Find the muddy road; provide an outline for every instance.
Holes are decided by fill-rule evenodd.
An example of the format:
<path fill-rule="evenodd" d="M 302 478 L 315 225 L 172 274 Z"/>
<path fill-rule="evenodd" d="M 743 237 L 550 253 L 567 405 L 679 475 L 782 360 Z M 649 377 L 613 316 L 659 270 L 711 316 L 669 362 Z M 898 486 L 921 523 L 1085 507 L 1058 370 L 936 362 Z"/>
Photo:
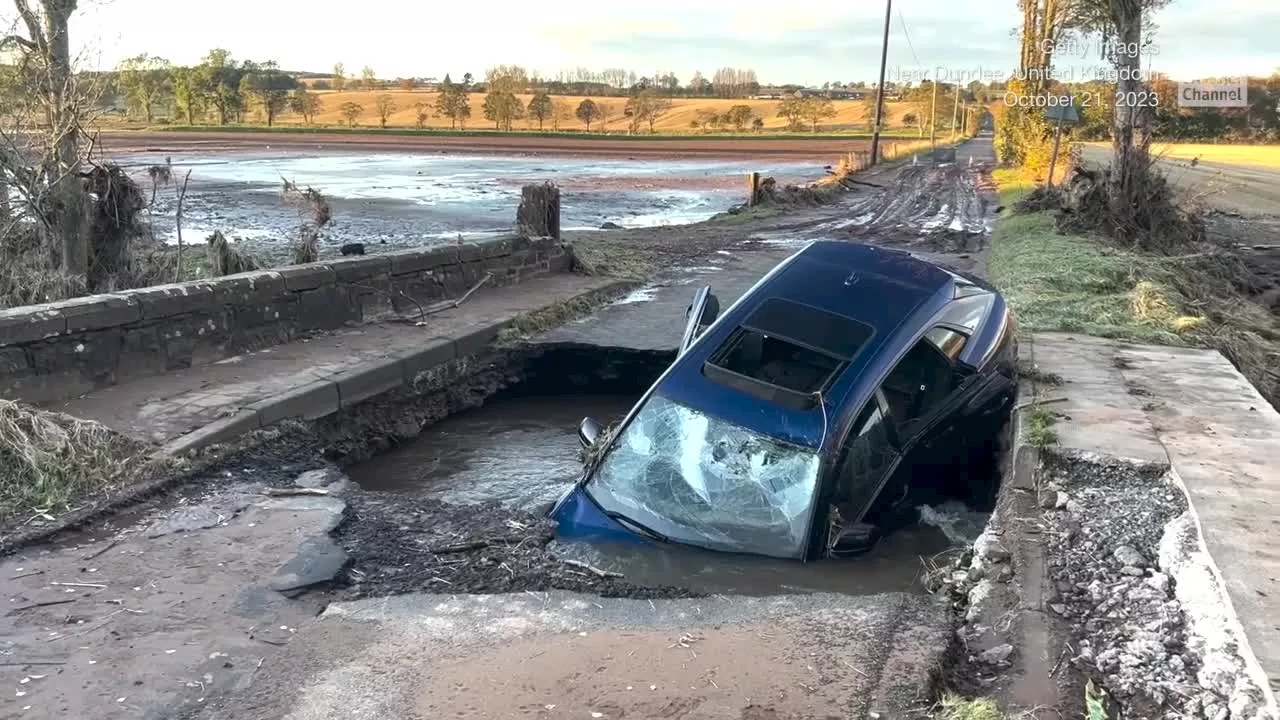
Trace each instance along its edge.
<path fill-rule="evenodd" d="M 641 291 L 574 325 L 610 338 L 535 366 L 532 351 L 505 352 L 447 393 L 488 398 L 484 406 L 425 428 L 416 440 L 362 464 L 338 469 L 324 459 L 325 438 L 313 427 L 221 464 L 192 485 L 45 545 L 23 549 L 0 562 L 0 583 L 9 609 L 0 619 L 0 680 L 12 688 L 0 701 L 2 717 L 193 718 L 635 717 L 761 718 L 888 715 L 927 702 L 953 636 L 947 605 L 924 593 L 917 576 L 933 557 L 976 536 L 986 515 L 959 502 L 939 502 L 919 524 L 891 538 L 858 565 L 800 567 L 697 553 L 562 545 L 540 511 L 579 471 L 574 430 L 578 417 L 621 415 L 671 358 L 660 351 L 619 351 L 624 339 L 645 332 L 679 334 L 679 317 L 666 321 L 667 301 L 685 303 L 694 283 L 743 288 L 797 244 L 826 236 L 884 242 L 981 274 L 990 197 L 982 142 L 962 147 L 955 164 L 921 163 L 865 173 L 866 184 L 832 204 L 744 222 L 576 234 L 581 245 L 671 268 Z M 294 497 L 279 490 L 326 491 L 326 495 Z M 628 313 L 649 314 L 649 322 L 627 323 Z M 448 403 L 449 398 L 417 398 L 414 403 Z M 411 410 L 388 405 L 382 415 Z"/>

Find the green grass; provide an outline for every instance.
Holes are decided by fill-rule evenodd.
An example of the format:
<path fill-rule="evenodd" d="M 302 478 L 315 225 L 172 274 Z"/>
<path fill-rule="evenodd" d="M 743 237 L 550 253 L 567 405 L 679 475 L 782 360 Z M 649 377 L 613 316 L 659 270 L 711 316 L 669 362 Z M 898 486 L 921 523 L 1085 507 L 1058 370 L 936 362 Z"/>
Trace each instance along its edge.
<path fill-rule="evenodd" d="M 941 700 L 937 711 L 933 716 L 939 720 L 1004 720 L 1005 716 L 994 699 L 990 698 L 982 698 L 968 699 L 952 694 L 947 694 Z"/>
<path fill-rule="evenodd" d="M 1053 427 L 1057 420 L 1050 411 L 1039 405 L 1035 405 L 1027 409 L 1024 416 L 1026 420 L 1026 430 L 1025 439 L 1031 446 L 1043 449 L 1055 445 L 1058 441 L 1058 437 Z"/>
<path fill-rule="evenodd" d="M 39 514 L 58 515 L 87 498 L 98 495 L 134 480 L 147 468 L 164 461 L 151 456 L 149 447 L 97 423 L 0 399 L 0 520 L 7 520 L 19 515 Z"/>
<path fill-rule="evenodd" d="M 1280 354 L 1280 317 L 1240 295 L 1233 282 L 1243 273 L 1241 260 L 1229 254 L 1190 253 L 1179 257 L 1162 257 L 1119 250 L 1095 238 L 1057 233 L 1053 211 L 1017 213 L 1013 204 L 1033 190 L 1035 185 L 1014 170 L 994 173 L 1004 210 L 992 233 L 988 267 L 989 278 L 1006 295 L 1022 330 L 1072 332 L 1143 343 L 1211 348 L 1222 352 L 1270 403 L 1280 408 L 1280 373 L 1274 365 Z"/>
<path fill-rule="evenodd" d="M 1141 314 L 1140 292 L 1160 292 L 1160 286 L 1144 278 L 1153 274 L 1144 272 L 1151 261 L 1133 254 L 1109 248 L 1094 239 L 1057 233 L 1052 212 L 1016 213 L 1012 205 L 1032 190 L 1034 185 L 1012 174 L 996 173 L 1000 189 L 1000 202 L 1006 208 L 992 232 L 988 269 L 992 282 L 1004 292 L 1015 312 L 1020 327 L 1033 331 L 1065 331 L 1151 343 L 1184 344 L 1178 333 L 1171 328 L 1169 315 L 1160 313 Z"/>
<path fill-rule="evenodd" d="M 644 142 L 654 140 L 804 140 L 869 139 L 871 134 L 864 131 L 835 132 L 753 133 L 711 133 L 707 134 L 663 133 L 634 135 L 591 133 L 576 131 L 500 131 L 481 128 L 462 130 L 431 128 L 421 129 L 397 127 L 385 128 L 362 126 L 353 127 L 339 126 L 301 126 L 283 125 L 271 127 L 254 124 L 231 124 L 227 125 L 155 125 L 142 128 L 120 127 L 109 130 L 163 132 L 200 132 L 310 134 L 338 134 L 439 137 L 498 137 L 521 138 L 571 138 L 575 139 Z M 917 137 L 914 131 L 891 130 L 882 133 L 882 138 L 904 139 Z"/>

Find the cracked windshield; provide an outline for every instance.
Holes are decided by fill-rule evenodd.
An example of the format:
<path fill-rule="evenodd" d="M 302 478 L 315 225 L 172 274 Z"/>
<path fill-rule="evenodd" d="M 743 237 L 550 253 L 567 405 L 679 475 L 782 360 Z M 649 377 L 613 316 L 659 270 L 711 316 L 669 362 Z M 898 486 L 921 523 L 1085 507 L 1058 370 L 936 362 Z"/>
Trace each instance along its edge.
<path fill-rule="evenodd" d="M 679 536 L 684 541 L 719 549 L 793 557 L 800 555 L 816 487 L 819 457 L 813 450 L 786 444 L 654 395 L 623 431 L 594 474 L 587 490 L 604 507 L 614 506 L 661 533 Z"/>
<path fill-rule="evenodd" d="M 1255 0 L 817 0 L 780 6 L 729 0 L 523 3 L 80 0 L 0 0 L 0 602 L 0 719 L 330 720 L 381 718 L 788 720 L 919 717 L 935 720 L 1280 720 L 1280 483 L 1280 4 Z"/>

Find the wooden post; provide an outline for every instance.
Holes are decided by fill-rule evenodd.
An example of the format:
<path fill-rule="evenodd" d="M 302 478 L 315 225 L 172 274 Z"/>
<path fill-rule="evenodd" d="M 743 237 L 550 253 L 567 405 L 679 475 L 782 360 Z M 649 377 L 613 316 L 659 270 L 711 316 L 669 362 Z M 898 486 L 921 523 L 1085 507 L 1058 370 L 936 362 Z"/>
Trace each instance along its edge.
<path fill-rule="evenodd" d="M 757 205 L 760 199 L 760 172 L 752 172 L 747 174 L 747 203 L 748 207 Z"/>
<path fill-rule="evenodd" d="M 522 188 L 522 198 L 517 211 L 517 226 L 522 234 L 532 237 L 551 237 L 557 240 L 561 239 L 560 206 L 560 191 L 556 185 L 548 181 L 537 185 L 527 185 Z"/>

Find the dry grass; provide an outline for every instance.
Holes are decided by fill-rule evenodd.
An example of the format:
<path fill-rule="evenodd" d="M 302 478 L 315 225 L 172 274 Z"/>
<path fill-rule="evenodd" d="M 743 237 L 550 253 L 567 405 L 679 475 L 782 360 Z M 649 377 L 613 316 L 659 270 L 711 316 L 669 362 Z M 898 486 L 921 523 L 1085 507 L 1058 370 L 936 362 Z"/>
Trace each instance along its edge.
<path fill-rule="evenodd" d="M 425 102 L 433 111 L 425 126 L 438 129 L 451 127 L 448 118 L 433 116 L 438 93 L 396 89 L 372 91 L 317 92 L 321 106 L 313 121 L 315 125 L 346 126 L 339 109 L 344 103 L 353 102 L 364 108 L 364 115 L 357 120 L 358 126 L 377 127 L 380 123 L 374 107 L 378 95 L 390 95 L 395 108 L 388 120 L 388 128 L 416 128 L 417 105 Z M 747 104 L 763 120 L 766 133 L 786 130 L 786 120 L 777 116 L 778 100 L 734 100 L 707 98 L 674 98 L 670 111 L 654 124 L 655 132 L 667 134 L 690 134 L 695 132 L 691 125 L 703 111 L 721 113 L 736 104 Z M 833 101 L 837 115 L 819 124 L 822 131 L 869 131 L 866 108 L 862 100 Z M 610 132 L 626 132 L 630 120 L 622 115 L 626 99 L 619 97 L 592 97 L 593 102 L 606 108 L 608 120 L 606 127 Z M 909 102 L 886 103 L 886 127 L 902 129 L 904 116 L 916 110 Z M 478 128 L 493 127 L 493 123 L 483 118 L 482 110 L 485 94 L 476 92 L 470 99 L 472 114 L 467 127 Z M 582 130 L 582 124 L 571 114 L 584 97 L 552 96 L 570 108 L 568 117 L 560 121 L 560 130 Z M 301 116 L 285 112 L 276 122 L 282 125 L 303 125 Z M 526 119 L 515 122 L 513 129 L 538 129 L 537 120 Z M 598 122 L 592 122 L 592 132 L 601 129 Z M 544 123 L 544 130 L 552 130 L 550 119 Z M 521 99 L 527 105 L 530 95 L 522 95 Z"/>
<path fill-rule="evenodd" d="M 78 499 L 117 487 L 125 483 L 151 462 L 151 448 L 95 422 L 81 420 L 67 415 L 37 409 L 6 400 L 0 400 L 0 517 L 12 517 L 21 513 L 53 514 L 67 509 Z"/>

